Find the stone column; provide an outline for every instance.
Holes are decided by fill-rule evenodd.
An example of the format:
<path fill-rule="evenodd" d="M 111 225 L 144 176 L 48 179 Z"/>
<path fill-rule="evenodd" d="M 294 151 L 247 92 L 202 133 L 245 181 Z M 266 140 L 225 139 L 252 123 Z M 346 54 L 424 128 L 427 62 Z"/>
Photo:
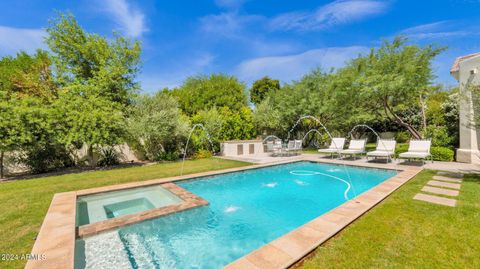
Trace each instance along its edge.
<path fill-rule="evenodd" d="M 473 163 L 480 164 L 480 154 L 478 144 L 480 140 L 480 132 L 474 125 L 473 119 L 475 115 L 475 112 L 472 101 L 472 93 L 470 89 L 471 85 L 480 85 L 480 55 L 477 56 L 458 60 L 458 67 L 456 73 L 452 72 L 459 82 L 460 96 L 459 110 L 460 124 L 459 128 L 460 138 L 460 146 L 457 150 L 457 154 L 456 158 L 458 162 Z"/>

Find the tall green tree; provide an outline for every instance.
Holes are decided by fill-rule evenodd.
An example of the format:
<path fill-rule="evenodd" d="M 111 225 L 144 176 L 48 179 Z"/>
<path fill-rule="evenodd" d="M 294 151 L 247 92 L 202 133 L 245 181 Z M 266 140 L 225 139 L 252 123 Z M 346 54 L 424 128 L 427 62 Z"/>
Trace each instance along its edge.
<path fill-rule="evenodd" d="M 250 100 L 253 104 L 257 105 L 262 101 L 265 99 L 268 94 L 279 90 L 280 89 L 280 85 L 279 80 L 275 80 L 270 78 L 266 76 L 254 82 L 250 91 Z"/>
<path fill-rule="evenodd" d="M 124 113 L 138 89 L 138 83 L 134 80 L 139 69 L 140 53 L 140 45 L 138 41 L 133 42 L 116 34 L 113 40 L 84 31 L 72 14 L 60 14 L 57 18 L 53 20 L 47 30 L 48 35 L 46 41 L 52 53 L 57 83 L 62 89 L 59 93 L 58 114 L 64 116 L 58 120 L 63 120 L 64 132 L 62 140 L 71 145 L 87 145 L 90 164 L 94 164 L 93 159 L 94 148 L 98 146 L 111 145 L 122 142 L 126 132 Z"/>
<path fill-rule="evenodd" d="M 154 95 L 140 94 L 134 101 L 133 105 L 130 110 L 130 115 L 128 119 L 128 125 L 130 134 L 136 145 L 145 155 L 150 160 L 159 160 L 167 153 L 171 155 L 175 154 L 179 156 L 179 146 L 186 135 L 188 131 L 189 125 L 186 117 L 181 114 L 177 100 L 166 92 L 159 92 Z"/>
<path fill-rule="evenodd" d="M 34 144 L 41 144 L 45 143 L 55 136 L 52 129 L 51 112 L 51 101 L 56 95 L 56 86 L 52 79 L 52 75 L 50 69 L 50 59 L 45 51 L 37 51 L 33 56 L 21 51 L 15 56 L 8 56 L 0 59 L 0 173 L 0 177 L 4 177 L 4 158 L 6 152 L 18 151 Z"/>
<path fill-rule="evenodd" d="M 431 89 L 432 80 L 434 77 L 431 65 L 434 58 L 444 50 L 430 45 L 423 47 L 407 44 L 407 40 L 402 37 L 397 37 L 391 42 L 385 41 L 381 47 L 377 49 L 372 49 L 369 55 L 357 58 L 350 63 L 358 70 L 358 75 L 355 83 L 359 84 L 360 97 L 365 109 L 371 111 L 378 111 L 391 121 L 403 127 L 415 138 L 421 138 L 421 134 L 417 126 L 408 120 L 413 112 L 416 114 L 421 113 L 421 100 L 428 94 Z"/>
<path fill-rule="evenodd" d="M 122 104 L 128 104 L 133 94 L 140 88 L 135 79 L 139 70 L 140 56 L 140 45 L 138 41 L 132 41 L 116 34 L 112 40 L 96 34 L 86 32 L 78 23 L 73 15 L 60 13 L 50 24 L 47 30 L 48 35 L 45 41 L 53 54 L 53 59 L 55 64 L 58 83 L 65 88 L 74 87 L 78 85 L 88 85 L 87 89 L 93 94 L 107 98 L 112 101 Z"/>
<path fill-rule="evenodd" d="M 236 77 L 219 74 L 213 74 L 209 76 L 204 76 L 190 77 L 178 88 L 173 90 L 171 93 L 178 98 L 181 108 L 187 115 L 191 116 L 202 110 L 208 110 L 213 108 L 228 107 L 236 112 L 247 105 L 246 88 L 245 84 L 239 82 Z"/>

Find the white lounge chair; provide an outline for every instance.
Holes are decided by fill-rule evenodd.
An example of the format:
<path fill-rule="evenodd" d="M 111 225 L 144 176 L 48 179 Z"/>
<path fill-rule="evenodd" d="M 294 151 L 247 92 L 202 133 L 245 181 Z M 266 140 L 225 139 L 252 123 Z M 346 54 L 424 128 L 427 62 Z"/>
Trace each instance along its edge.
<path fill-rule="evenodd" d="M 395 156 L 395 153 L 396 141 L 392 139 L 379 139 L 377 142 L 377 146 L 375 150 L 367 153 L 366 157 L 368 162 L 368 157 L 375 157 L 373 158 L 382 157 L 386 157 L 388 163 L 388 160 Z"/>
<path fill-rule="evenodd" d="M 340 151 L 344 149 L 343 148 L 345 143 L 345 138 L 332 138 L 332 141 L 329 147 L 330 148 L 323 149 L 319 149 L 318 152 L 323 153 L 330 153 L 332 158 L 335 153 L 340 154 Z"/>
<path fill-rule="evenodd" d="M 340 151 L 340 154 L 345 155 L 350 155 L 354 157 L 354 159 L 356 159 L 356 155 L 363 154 L 365 153 L 366 139 L 352 139 L 350 141 L 348 149 Z"/>
<path fill-rule="evenodd" d="M 411 160 L 409 159 L 422 159 L 423 163 L 429 156 L 430 158 L 433 163 L 433 159 L 431 153 L 430 155 L 431 139 L 419 140 L 412 139 L 411 141 L 410 139 L 408 151 L 403 153 L 399 154 L 399 158 Z"/>

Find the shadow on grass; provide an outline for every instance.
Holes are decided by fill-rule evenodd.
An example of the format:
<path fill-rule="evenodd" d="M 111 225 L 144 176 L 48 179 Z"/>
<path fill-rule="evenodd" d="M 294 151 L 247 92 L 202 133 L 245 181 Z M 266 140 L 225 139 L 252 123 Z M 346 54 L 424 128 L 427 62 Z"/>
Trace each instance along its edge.
<path fill-rule="evenodd" d="M 136 162 L 132 163 L 124 163 L 116 165 L 108 166 L 99 166 L 95 167 L 83 166 L 71 167 L 37 174 L 27 173 L 16 174 L 10 175 L 5 178 L 0 180 L 0 184 L 2 182 L 14 181 L 19 180 L 24 180 L 40 178 L 54 176 L 58 176 L 70 174 L 76 174 L 91 171 L 102 171 L 125 168 L 137 167 L 156 163 L 150 162 Z"/>

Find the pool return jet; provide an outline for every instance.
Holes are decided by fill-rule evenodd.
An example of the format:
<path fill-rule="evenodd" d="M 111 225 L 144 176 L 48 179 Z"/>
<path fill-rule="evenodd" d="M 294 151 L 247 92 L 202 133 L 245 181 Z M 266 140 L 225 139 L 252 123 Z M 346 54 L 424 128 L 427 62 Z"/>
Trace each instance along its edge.
<path fill-rule="evenodd" d="M 303 170 L 292 171 L 289 173 L 293 174 L 297 173 L 297 175 L 302 174 L 307 176 L 306 172 L 311 173 L 314 175 L 323 175 L 334 179 L 339 180 L 347 184 L 347 188 L 344 193 L 345 200 L 349 200 L 348 195 L 349 190 L 352 189 L 355 198 L 357 195 L 354 187 L 349 173 L 345 163 L 341 162 L 341 164 L 348 178 L 348 181 L 335 176 L 330 175 L 315 171 L 301 171 Z M 310 119 L 318 123 L 326 133 L 329 137 L 336 148 L 338 148 L 333 138 L 333 137 L 329 131 L 319 119 L 315 117 L 310 115 L 306 115 L 299 118 L 289 131 L 287 137 L 287 143 L 290 138 L 291 134 L 295 129 L 301 122 L 302 120 L 306 119 Z M 312 132 L 317 132 L 318 134 L 322 134 L 316 129 L 310 129 L 307 133 L 302 140 L 305 139 L 306 135 Z"/>

